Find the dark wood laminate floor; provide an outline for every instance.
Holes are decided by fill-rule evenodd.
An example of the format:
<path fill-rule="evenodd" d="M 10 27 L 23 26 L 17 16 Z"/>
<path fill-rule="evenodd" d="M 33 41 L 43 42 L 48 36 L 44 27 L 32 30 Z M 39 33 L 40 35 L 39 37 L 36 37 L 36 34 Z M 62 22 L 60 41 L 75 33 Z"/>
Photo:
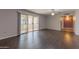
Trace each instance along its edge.
<path fill-rule="evenodd" d="M 23 49 L 74 49 L 79 48 L 79 36 L 74 35 L 74 33 L 68 32 L 63 32 L 51 30 L 41 30 L 39 31 L 31 32 L 27 34 L 24 34 L 20 36 L 6 39 L 0 40 L 0 48 L 5 48 L 16 49 L 18 48 Z"/>

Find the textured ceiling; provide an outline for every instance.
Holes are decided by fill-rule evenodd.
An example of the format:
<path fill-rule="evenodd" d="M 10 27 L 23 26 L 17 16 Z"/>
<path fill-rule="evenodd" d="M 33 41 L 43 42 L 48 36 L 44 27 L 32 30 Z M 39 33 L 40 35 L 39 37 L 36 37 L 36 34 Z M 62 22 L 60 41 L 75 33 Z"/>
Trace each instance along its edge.
<path fill-rule="evenodd" d="M 70 11 L 73 11 L 73 9 L 27 9 L 30 11 L 40 14 L 48 15 L 52 13 L 52 12 L 57 13 Z"/>

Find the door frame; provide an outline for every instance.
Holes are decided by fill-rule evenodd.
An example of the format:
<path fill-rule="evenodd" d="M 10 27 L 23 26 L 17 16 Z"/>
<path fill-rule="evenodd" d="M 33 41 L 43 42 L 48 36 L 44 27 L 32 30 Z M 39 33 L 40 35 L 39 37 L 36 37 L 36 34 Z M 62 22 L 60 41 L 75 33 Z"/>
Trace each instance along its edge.
<path fill-rule="evenodd" d="M 64 28 L 64 24 L 63 16 L 66 16 L 66 15 L 64 15 L 62 16 L 61 17 L 60 24 L 61 32 Z M 76 16 L 72 15 L 68 15 L 69 16 L 73 16 L 73 33 L 74 31 L 75 20 L 74 17 Z"/>
<path fill-rule="evenodd" d="M 26 33 L 20 33 L 21 29 L 21 14 L 23 13 L 17 12 L 17 19 L 18 17 L 17 24 L 17 34 L 19 35 L 24 34 Z M 26 15 L 28 14 L 24 14 L 22 15 Z M 27 27 L 27 31 L 28 33 L 28 29 Z M 27 18 L 28 18 L 28 17 L 27 16 Z M 27 21 L 28 21 L 28 20 L 27 19 Z M 28 24 L 27 25 L 28 27 Z"/>
<path fill-rule="evenodd" d="M 20 35 L 20 21 L 21 23 L 20 14 L 22 13 L 18 12 L 17 13 L 17 34 Z"/>

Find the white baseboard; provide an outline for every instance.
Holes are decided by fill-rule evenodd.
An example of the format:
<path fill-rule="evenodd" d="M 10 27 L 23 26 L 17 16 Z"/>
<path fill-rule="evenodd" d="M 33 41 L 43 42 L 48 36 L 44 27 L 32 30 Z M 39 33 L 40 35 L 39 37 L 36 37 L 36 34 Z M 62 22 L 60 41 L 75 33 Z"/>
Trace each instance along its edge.
<path fill-rule="evenodd" d="M 0 37 L 0 41 L 1 40 L 12 37 L 19 36 L 17 35 L 10 35 L 12 36 Z"/>
<path fill-rule="evenodd" d="M 52 30 L 60 31 L 62 30 L 56 29 L 49 29 Z"/>

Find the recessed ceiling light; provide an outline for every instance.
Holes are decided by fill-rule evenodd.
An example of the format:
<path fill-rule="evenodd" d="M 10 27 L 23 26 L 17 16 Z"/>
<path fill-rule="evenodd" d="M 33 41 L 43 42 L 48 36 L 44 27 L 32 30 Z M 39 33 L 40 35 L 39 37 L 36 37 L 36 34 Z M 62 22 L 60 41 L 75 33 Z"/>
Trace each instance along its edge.
<path fill-rule="evenodd" d="M 52 16 L 56 14 L 55 13 L 51 13 Z"/>

